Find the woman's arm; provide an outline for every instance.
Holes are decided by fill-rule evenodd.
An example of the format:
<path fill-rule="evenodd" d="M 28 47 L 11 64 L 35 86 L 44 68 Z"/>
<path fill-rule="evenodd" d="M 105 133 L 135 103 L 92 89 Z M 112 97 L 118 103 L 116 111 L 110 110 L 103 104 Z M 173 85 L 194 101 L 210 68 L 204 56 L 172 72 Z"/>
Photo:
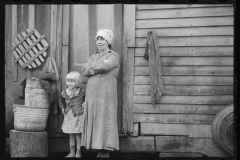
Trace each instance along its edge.
<path fill-rule="evenodd" d="M 88 60 L 86 64 L 82 67 L 82 74 L 87 77 L 93 76 L 94 75 L 94 71 L 90 68 L 90 66 L 92 59 L 92 55 Z"/>
<path fill-rule="evenodd" d="M 99 73 L 106 73 L 113 69 L 117 67 L 119 67 L 119 54 L 117 53 L 115 53 L 106 59 L 98 63 L 93 66 L 93 71 L 96 73 L 94 74 Z"/>

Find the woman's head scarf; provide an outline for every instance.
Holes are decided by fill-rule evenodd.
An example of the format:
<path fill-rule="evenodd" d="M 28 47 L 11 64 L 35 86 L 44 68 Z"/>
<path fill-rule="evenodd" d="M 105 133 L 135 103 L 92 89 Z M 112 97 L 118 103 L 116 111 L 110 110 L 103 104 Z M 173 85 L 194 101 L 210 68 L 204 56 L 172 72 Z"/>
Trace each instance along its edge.
<path fill-rule="evenodd" d="M 103 37 L 108 43 L 109 44 L 113 43 L 112 42 L 113 36 L 113 32 L 111 30 L 107 29 L 99 29 L 97 32 L 97 34 L 95 38 L 96 40 L 98 36 L 99 37 Z"/>

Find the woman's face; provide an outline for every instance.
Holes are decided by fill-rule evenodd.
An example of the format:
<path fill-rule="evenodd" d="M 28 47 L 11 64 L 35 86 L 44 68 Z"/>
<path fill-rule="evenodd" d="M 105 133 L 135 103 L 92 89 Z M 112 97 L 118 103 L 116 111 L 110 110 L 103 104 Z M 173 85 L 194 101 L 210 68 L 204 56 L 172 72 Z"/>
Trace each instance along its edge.
<path fill-rule="evenodd" d="M 69 89 L 72 89 L 76 87 L 76 83 L 75 80 L 71 79 L 67 79 L 66 82 L 66 83 Z"/>
<path fill-rule="evenodd" d="M 104 50 L 109 49 L 108 44 L 108 43 L 103 37 L 99 36 L 96 38 L 96 43 L 99 50 Z"/>

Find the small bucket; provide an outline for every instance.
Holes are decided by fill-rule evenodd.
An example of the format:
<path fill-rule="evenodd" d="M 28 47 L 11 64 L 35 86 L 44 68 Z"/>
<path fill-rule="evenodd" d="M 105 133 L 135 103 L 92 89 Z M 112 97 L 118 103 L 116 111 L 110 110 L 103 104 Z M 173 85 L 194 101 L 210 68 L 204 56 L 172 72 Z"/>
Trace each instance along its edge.
<path fill-rule="evenodd" d="M 14 119 L 14 127 L 17 131 L 36 132 L 41 132 L 45 130 L 46 129 L 47 121 L 49 113 L 49 108 L 35 107 L 23 105 L 15 104 L 13 105 Z"/>
<path fill-rule="evenodd" d="M 49 108 L 50 107 L 48 95 L 46 91 L 45 91 L 41 85 L 40 81 L 38 79 L 28 78 L 26 79 L 25 96 L 25 103 L 23 103 L 27 106 L 32 107 Z"/>

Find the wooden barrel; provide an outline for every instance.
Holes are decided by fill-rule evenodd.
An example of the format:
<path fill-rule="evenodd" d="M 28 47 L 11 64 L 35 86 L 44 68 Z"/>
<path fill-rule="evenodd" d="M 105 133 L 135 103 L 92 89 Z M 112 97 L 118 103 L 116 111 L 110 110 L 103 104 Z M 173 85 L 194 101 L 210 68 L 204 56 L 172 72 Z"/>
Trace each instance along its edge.
<path fill-rule="evenodd" d="M 25 132 L 13 130 L 10 130 L 10 156 L 13 157 L 48 157 L 48 139 L 47 132 Z"/>
<path fill-rule="evenodd" d="M 39 80 L 37 79 L 28 78 L 26 79 L 25 96 L 25 102 L 24 104 L 31 107 L 36 107 L 49 108 L 50 106 L 48 98 L 48 94 L 47 93 L 43 88 Z"/>
<path fill-rule="evenodd" d="M 35 107 L 23 105 L 14 104 L 13 106 L 14 116 L 14 128 L 18 131 L 37 132 L 41 132 L 45 130 L 46 129 L 47 121 L 49 113 L 49 108 L 45 108 Z"/>
<path fill-rule="evenodd" d="M 223 109 L 218 112 L 214 119 L 211 127 L 211 131 L 213 140 L 219 148 L 223 150 L 229 154 L 232 155 L 234 154 L 234 150 L 233 146 L 234 140 L 233 136 L 234 132 L 233 121 L 234 116 L 233 113 L 233 105 L 230 105 Z"/>

